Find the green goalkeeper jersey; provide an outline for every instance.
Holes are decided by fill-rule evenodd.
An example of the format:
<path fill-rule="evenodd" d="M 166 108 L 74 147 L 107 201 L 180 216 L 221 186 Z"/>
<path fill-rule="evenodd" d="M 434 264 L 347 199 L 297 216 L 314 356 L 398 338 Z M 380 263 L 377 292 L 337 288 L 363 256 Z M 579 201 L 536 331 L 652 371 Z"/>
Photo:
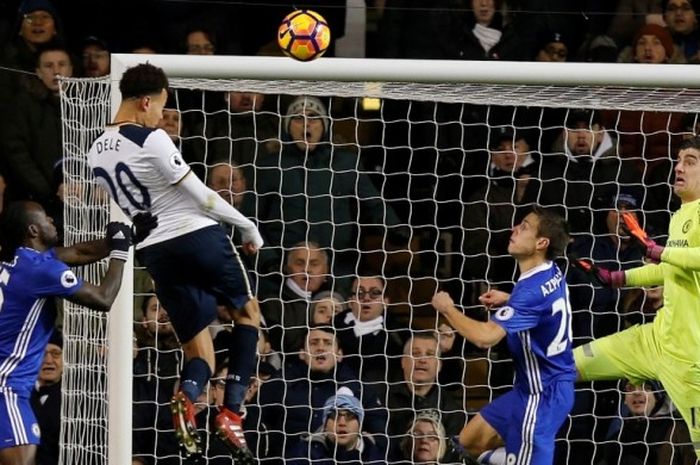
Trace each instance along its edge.
<path fill-rule="evenodd" d="M 685 203 L 672 216 L 669 228 L 669 237 L 659 265 L 652 264 L 626 271 L 626 283 L 630 286 L 643 286 L 664 285 L 664 306 L 659 311 L 653 323 L 660 351 L 677 359 L 690 362 L 700 361 L 700 200 Z"/>

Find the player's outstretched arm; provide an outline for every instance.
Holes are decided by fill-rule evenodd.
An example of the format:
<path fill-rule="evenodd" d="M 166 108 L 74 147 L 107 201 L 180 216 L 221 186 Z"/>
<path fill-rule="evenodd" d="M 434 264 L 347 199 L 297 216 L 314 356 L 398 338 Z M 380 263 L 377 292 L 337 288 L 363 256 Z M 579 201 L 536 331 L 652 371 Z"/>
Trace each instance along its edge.
<path fill-rule="evenodd" d="M 93 263 L 102 259 L 109 255 L 111 249 L 105 238 L 97 240 L 89 241 L 79 243 L 66 247 L 55 247 L 55 253 L 57 258 L 69 266 L 80 266 Z"/>
<path fill-rule="evenodd" d="M 488 348 L 493 346 L 499 342 L 506 334 L 505 330 L 497 324 L 491 321 L 483 322 L 472 319 L 462 313 L 456 308 L 452 299 L 447 292 L 439 291 L 432 299 L 432 304 L 435 309 L 446 318 L 449 324 L 464 337 L 477 346 L 481 348 Z"/>
<path fill-rule="evenodd" d="M 642 247 L 645 252 L 645 256 L 650 259 L 654 263 L 658 263 L 661 261 L 661 257 L 664 251 L 664 247 L 659 245 L 653 240 L 648 235 L 640 226 L 635 215 L 631 212 L 627 211 L 622 211 L 620 215 L 624 223 L 625 228 L 639 245 Z"/>
<path fill-rule="evenodd" d="M 73 302 L 98 311 L 109 311 L 117 295 L 121 285 L 124 266 L 125 261 L 128 257 L 128 251 L 131 244 L 131 227 L 122 223 L 111 223 L 108 226 L 108 235 L 106 241 L 109 245 L 111 259 L 106 273 L 100 285 L 96 286 L 88 282 L 84 282 L 80 289 L 73 294 L 68 299 Z"/>
<path fill-rule="evenodd" d="M 209 188 L 190 171 L 176 186 L 183 191 L 194 200 L 203 213 L 219 221 L 223 221 L 240 229 L 245 253 L 255 253 L 263 244 L 263 240 L 255 224 L 243 215 L 236 209 L 225 201 L 215 192 Z"/>
<path fill-rule="evenodd" d="M 592 283 L 605 287 L 619 288 L 625 286 L 626 282 L 626 276 L 624 271 L 611 271 L 601 267 L 599 267 L 590 260 L 581 259 L 573 255 L 569 255 L 570 262 L 573 267 L 583 272 Z"/>

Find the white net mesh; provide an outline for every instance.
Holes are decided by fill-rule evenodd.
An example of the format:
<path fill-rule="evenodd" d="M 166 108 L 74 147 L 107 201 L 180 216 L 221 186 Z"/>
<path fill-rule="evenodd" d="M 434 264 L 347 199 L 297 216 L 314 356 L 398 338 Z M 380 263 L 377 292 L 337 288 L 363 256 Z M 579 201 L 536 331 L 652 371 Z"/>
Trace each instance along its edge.
<path fill-rule="evenodd" d="M 638 212 L 646 227 L 662 240 L 674 204 L 669 187 L 672 159 L 684 134 L 694 131 L 695 119 L 687 117 L 700 109 L 700 95 L 696 89 L 661 89 L 483 85 L 172 79 L 173 96 L 168 106 L 179 111 L 182 127 L 177 143 L 197 174 L 207 183 L 215 182 L 213 167 L 235 162 L 248 183 L 239 193 L 232 183 L 223 188 L 246 200 L 238 207 L 257 222 L 267 240 L 265 252 L 248 264 L 256 278 L 272 348 L 266 358 L 274 367 L 297 356 L 280 354 L 287 339 L 298 342 L 311 321 L 310 302 L 286 295 L 281 277 L 289 274 L 284 261 L 297 241 L 317 241 L 331 258 L 330 273 L 336 278 L 320 285 L 343 292 L 343 304 L 353 299 L 351 276 L 384 276 L 389 304 L 386 316 L 387 339 L 377 348 L 345 345 L 345 364 L 360 371 L 364 388 L 373 387 L 381 405 L 366 412 L 365 427 L 385 414 L 390 418 L 381 435 L 396 445 L 385 450 L 384 459 L 394 460 L 413 412 L 439 406 L 449 436 L 460 433 L 464 410 L 470 415 L 512 385 L 512 366 L 504 344 L 484 352 L 457 338 L 451 347 L 447 338 L 436 395 L 401 404 L 403 342 L 409 333 L 441 326 L 428 302 L 437 288 L 447 289 L 469 316 L 487 318 L 475 298 L 490 285 L 509 291 L 517 275 L 514 262 L 508 257 L 504 241 L 526 206 L 536 202 L 558 207 L 573 226 L 576 253 L 610 266 L 633 267 L 642 258 L 617 237 L 616 207 L 623 201 Z M 65 321 L 66 361 L 63 445 L 64 463 L 104 463 L 105 437 L 104 322 L 99 315 L 69 307 Z M 108 118 L 109 84 L 104 81 L 71 80 L 64 93 L 65 180 L 83 186 L 66 204 L 66 238 L 68 243 L 98 236 L 104 228 L 107 204 L 95 191 L 82 157 Z M 273 383 L 250 402 L 248 427 L 256 456 L 273 460 L 291 452 L 298 434 L 311 432 L 318 424 L 324 401 L 302 387 L 309 374 L 287 371 L 287 383 Z M 615 451 L 625 445 L 624 408 L 617 383 L 581 386 L 571 421 L 564 426 L 558 440 L 556 463 L 621 462 Z M 137 375 L 148 381 L 154 398 L 137 398 L 136 409 L 149 412 L 150 420 L 135 425 L 137 454 L 147 463 L 179 463 L 166 405 L 180 363 L 178 351 L 152 329 L 149 346 L 140 347 L 149 369 Z M 658 307 L 658 296 L 634 289 L 624 293 L 596 288 L 574 273 L 569 275 L 573 304 L 575 345 L 651 318 Z M 288 134 L 287 108 L 297 95 L 321 96 L 330 117 L 324 122 L 330 156 L 351 161 L 333 169 L 308 164 L 300 168 L 305 177 L 300 185 L 291 186 L 281 155 L 295 145 Z M 265 95 L 241 111 L 233 111 L 224 93 L 231 91 Z M 335 205 L 351 199 L 351 210 L 315 218 L 314 205 Z M 665 437 L 641 448 L 645 461 L 657 453 L 656 444 L 671 444 Z M 302 406 L 292 399 L 301 394 L 314 413 L 295 416 Z M 210 463 L 227 456 L 212 438 Z M 366 110 L 364 97 L 382 98 L 379 110 Z M 136 298 L 148 294 L 150 282 L 136 283 Z M 317 173 L 327 173 L 326 185 L 310 183 Z M 342 190 L 342 182 L 351 182 L 354 196 Z M 285 319 L 293 307 L 303 317 Z M 96 279 L 103 267 L 96 267 L 88 279 Z M 660 410 L 663 419 L 673 422 L 666 408 Z M 676 447 L 673 454 L 687 454 L 687 447 Z M 302 213 L 295 218 L 290 211 L 297 206 Z M 426 355 L 413 349 L 414 360 Z M 596 108 L 595 114 L 575 111 Z M 276 305 L 282 316 L 275 321 Z M 372 184 L 363 192 L 365 179 Z"/>

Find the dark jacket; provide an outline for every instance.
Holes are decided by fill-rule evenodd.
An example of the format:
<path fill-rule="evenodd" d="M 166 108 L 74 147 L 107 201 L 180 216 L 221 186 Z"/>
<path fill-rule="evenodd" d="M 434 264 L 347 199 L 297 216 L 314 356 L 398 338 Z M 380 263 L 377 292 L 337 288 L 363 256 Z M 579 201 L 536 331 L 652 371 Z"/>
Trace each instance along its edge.
<path fill-rule="evenodd" d="M 284 283 L 279 297 L 279 291 L 260 299 L 260 308 L 265 321 L 272 347 L 276 351 L 281 351 L 286 354 L 301 351 L 307 331 L 310 324 L 310 319 L 309 301 L 298 295 Z"/>
<path fill-rule="evenodd" d="M 56 184 L 54 180 L 54 166 L 63 156 L 60 104 L 58 97 L 41 84 L 17 95 L 12 113 L 13 117 L 8 120 L 1 131 L 5 166 L 4 170 L 8 177 L 7 182 L 11 198 L 36 200 L 46 208 L 56 199 Z"/>
<path fill-rule="evenodd" d="M 283 448 L 290 451 L 289 447 L 301 440 L 302 436 L 321 427 L 324 403 L 329 397 L 333 396 L 340 387 L 346 386 L 361 400 L 365 410 L 364 429 L 371 433 L 380 433 L 386 430 L 386 412 L 373 390 L 361 384 L 352 370 L 343 364 L 339 364 L 334 372 L 326 373 L 310 372 L 307 364 L 298 359 L 292 359 L 271 379 L 262 384 L 259 395 L 262 412 L 262 420 L 270 434 L 268 443 L 270 456 L 281 456 Z"/>
<path fill-rule="evenodd" d="M 323 248 L 332 248 L 335 252 L 333 273 L 348 275 L 355 271 L 354 263 L 342 258 L 343 253 L 353 253 L 357 248 L 358 224 L 368 224 L 382 226 L 393 226 L 400 222 L 393 210 L 384 203 L 379 192 L 367 175 L 361 172 L 357 156 L 350 152 L 331 148 L 330 144 L 320 144 L 314 151 L 307 153 L 299 149 L 294 143 L 286 142 L 280 156 L 269 156 L 259 159 L 254 189 L 258 197 L 258 210 L 257 217 L 261 219 L 260 230 L 268 246 L 261 251 L 260 262 L 262 270 L 279 269 L 282 257 L 282 246 L 288 248 L 302 241 L 315 241 Z"/>
<path fill-rule="evenodd" d="M 466 418 L 464 407 L 448 392 L 435 385 L 431 389 L 426 396 L 415 396 L 405 382 L 394 384 L 389 387 L 388 401 L 389 421 L 388 432 L 391 439 L 401 439 L 412 424 L 416 412 L 423 410 L 436 409 L 442 413 L 442 422 L 448 435 L 458 435 L 466 423 Z"/>
<path fill-rule="evenodd" d="M 399 380 L 400 375 L 400 357 L 403 351 L 404 337 L 404 331 L 391 319 L 389 313 L 385 312 L 386 317 L 383 328 L 373 333 L 357 337 L 353 331 L 354 323 L 346 323 L 346 318 L 351 309 L 335 316 L 334 325 L 337 331 L 338 340 L 343 351 L 343 361 L 351 367 L 353 371 L 359 374 L 360 380 L 364 383 L 370 383 L 376 388 L 382 399 L 386 388 L 386 382 Z"/>
<path fill-rule="evenodd" d="M 350 450 L 335 447 L 335 443 L 328 441 L 324 433 L 316 433 L 307 435 L 288 451 L 286 465 L 334 465 L 338 464 L 351 465 L 373 464 L 377 465 L 386 463 L 387 444 L 385 435 L 371 435 L 362 434 L 363 447 L 362 454 L 357 449 Z"/>
<path fill-rule="evenodd" d="M 61 424 L 61 381 L 52 385 L 39 387 L 35 387 L 32 391 L 30 400 L 32 408 L 37 420 L 41 433 L 41 441 L 37 449 L 36 460 L 36 465 L 58 465 L 59 459 L 59 443 Z"/>

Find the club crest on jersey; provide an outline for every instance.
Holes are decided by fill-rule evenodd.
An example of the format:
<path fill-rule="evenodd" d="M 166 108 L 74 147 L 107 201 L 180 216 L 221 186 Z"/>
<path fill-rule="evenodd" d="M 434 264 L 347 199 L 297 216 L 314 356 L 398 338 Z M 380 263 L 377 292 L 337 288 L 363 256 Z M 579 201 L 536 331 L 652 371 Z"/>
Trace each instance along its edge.
<path fill-rule="evenodd" d="M 62 273 L 60 280 L 62 286 L 66 288 L 70 288 L 76 285 L 78 281 L 77 278 L 74 273 L 70 270 L 67 270 Z"/>
<path fill-rule="evenodd" d="M 682 229 L 682 231 L 684 234 L 688 232 L 692 226 L 692 220 L 688 220 L 683 224 Z"/>
<path fill-rule="evenodd" d="M 513 308 L 508 306 L 506 306 L 497 310 L 495 314 L 495 318 L 501 321 L 506 321 L 512 318 L 514 314 L 515 313 Z"/>
<path fill-rule="evenodd" d="M 175 153 L 170 157 L 169 162 L 170 164 L 173 169 L 180 169 L 186 164 L 179 153 Z"/>

